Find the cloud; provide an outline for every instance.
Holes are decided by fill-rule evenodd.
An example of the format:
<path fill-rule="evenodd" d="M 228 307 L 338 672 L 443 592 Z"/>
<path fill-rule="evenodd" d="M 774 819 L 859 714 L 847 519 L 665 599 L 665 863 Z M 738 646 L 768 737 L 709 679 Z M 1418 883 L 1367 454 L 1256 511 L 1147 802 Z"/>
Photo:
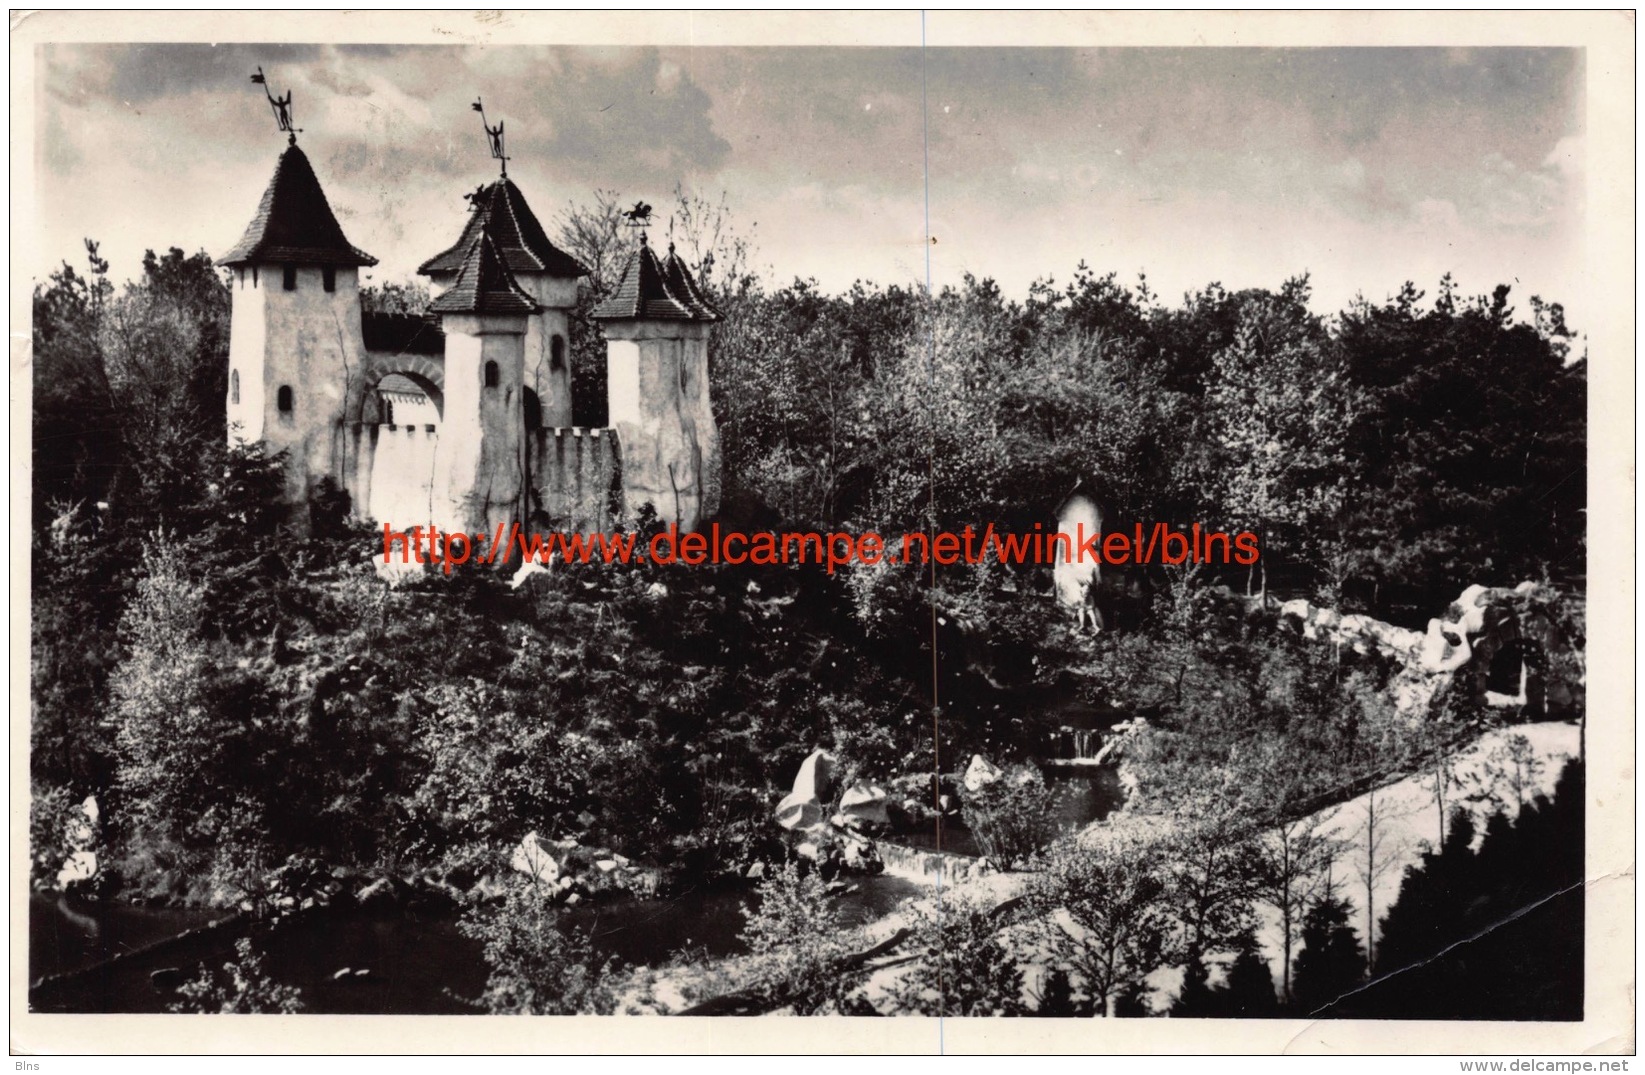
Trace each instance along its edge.
<path fill-rule="evenodd" d="M 45 49 L 38 147 L 46 268 L 78 253 L 82 235 L 101 237 L 118 274 L 132 271 L 146 246 L 223 251 L 244 228 L 284 143 L 250 74 L 261 63 L 277 87 L 293 90 L 302 140 L 352 241 L 383 259 L 379 278 L 401 277 L 454 238 L 465 217 L 461 195 L 496 172 L 470 104 L 477 94 L 507 130 L 511 172 L 543 220 L 598 187 L 658 203 L 681 180 L 712 196 L 727 190 L 738 225 L 759 221 L 760 259 L 781 279 L 814 272 L 826 287 L 846 287 L 858 275 L 893 281 L 924 275 L 927 198 L 939 245 L 931 261 L 938 278 L 968 269 L 1020 294 L 1034 276 L 1065 273 L 1081 258 L 1127 273 L 1147 267 L 1163 288 L 1200 286 L 1219 275 L 1229 286 L 1272 285 L 1304 267 L 1332 267 L 1351 295 L 1354 263 L 1378 278 L 1440 266 L 1519 276 L 1517 260 L 1565 248 L 1580 231 L 1583 157 L 1581 52 L 1567 49 L 1203 49 L 631 48 L 158 44 L 54 46 Z"/>

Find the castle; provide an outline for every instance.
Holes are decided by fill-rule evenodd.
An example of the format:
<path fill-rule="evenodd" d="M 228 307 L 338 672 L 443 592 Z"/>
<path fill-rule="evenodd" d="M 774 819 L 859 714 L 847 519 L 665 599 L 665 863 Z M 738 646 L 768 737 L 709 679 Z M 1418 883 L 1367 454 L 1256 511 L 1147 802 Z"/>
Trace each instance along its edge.
<path fill-rule="evenodd" d="M 425 316 L 364 313 L 358 274 L 377 260 L 348 242 L 308 159 L 292 135 L 246 233 L 220 263 L 231 270 L 232 312 L 227 412 L 229 437 L 286 452 L 287 494 L 293 506 L 306 505 L 324 478 L 348 493 L 355 515 L 403 529 L 432 524 L 445 531 L 489 534 L 513 524 L 574 530 L 608 529 L 650 505 L 659 519 L 689 531 L 718 509 L 719 439 L 709 399 L 706 339 L 719 316 L 674 248 L 660 258 L 642 232 L 614 292 L 592 312 L 607 338 L 607 428 L 572 426 L 569 327 L 585 266 L 553 244 L 508 173 L 470 195 L 470 215 L 457 241 L 419 266 L 435 296 Z"/>

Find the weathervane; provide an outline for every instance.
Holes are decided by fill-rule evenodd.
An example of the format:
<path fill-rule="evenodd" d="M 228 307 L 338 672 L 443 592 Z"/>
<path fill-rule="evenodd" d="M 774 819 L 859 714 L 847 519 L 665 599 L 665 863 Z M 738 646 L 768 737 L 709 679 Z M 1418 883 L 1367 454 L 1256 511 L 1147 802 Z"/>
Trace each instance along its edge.
<path fill-rule="evenodd" d="M 650 225 L 653 207 L 642 201 L 637 201 L 633 208 L 620 213 L 628 227 L 644 228 Z"/>
<path fill-rule="evenodd" d="M 254 84 L 262 85 L 276 119 L 278 129 L 288 134 L 289 145 L 296 145 L 296 133 L 301 133 L 302 129 L 293 127 L 292 114 L 292 93 L 289 89 L 283 98 L 277 97 L 269 90 L 265 74 L 259 65 L 256 73 L 250 77 Z"/>
<path fill-rule="evenodd" d="M 481 114 L 482 123 L 488 138 L 492 158 L 501 162 L 501 175 L 506 178 L 506 164 L 510 158 L 505 154 L 504 141 L 504 121 L 500 121 L 494 128 L 486 120 L 482 100 L 478 97 L 472 106 L 473 110 Z"/>

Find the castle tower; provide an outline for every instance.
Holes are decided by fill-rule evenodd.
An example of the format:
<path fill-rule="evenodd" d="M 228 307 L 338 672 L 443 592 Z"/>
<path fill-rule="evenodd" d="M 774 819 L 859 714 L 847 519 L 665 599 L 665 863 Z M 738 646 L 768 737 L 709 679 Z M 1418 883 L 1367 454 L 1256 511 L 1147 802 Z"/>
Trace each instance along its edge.
<path fill-rule="evenodd" d="M 363 350 L 357 270 L 377 261 L 348 242 L 305 154 L 293 143 L 282 153 L 256 214 L 237 245 L 219 263 L 233 269 L 229 384 L 227 411 L 230 439 L 265 443 L 271 452 L 287 451 L 287 493 L 292 503 L 304 504 L 319 478 L 342 472 L 344 406 L 352 386 L 347 381 Z"/>
<path fill-rule="evenodd" d="M 622 459 L 622 484 L 626 509 L 631 516 L 645 503 L 651 504 L 660 519 L 690 531 L 719 509 L 719 442 L 709 397 L 707 347 L 711 325 L 720 319 L 671 245 L 665 261 L 655 255 L 643 234 L 615 292 L 592 313 L 603 325 L 607 343 L 609 421 L 616 431 Z"/>
<path fill-rule="evenodd" d="M 434 476 L 434 499 L 446 517 L 434 520 L 447 531 L 490 534 L 526 517 L 527 474 L 522 403 L 529 324 L 542 308 L 515 280 L 488 229 L 478 228 L 448 287 L 429 309 L 441 317 L 444 334 L 444 422 Z"/>
<path fill-rule="evenodd" d="M 505 176 L 472 194 L 470 218 L 456 244 L 420 265 L 418 272 L 429 277 L 437 293 L 451 287 L 466 254 L 483 231 L 488 234 L 517 286 L 531 297 L 541 309 L 529 317 L 524 342 L 523 386 L 527 429 L 572 426 L 569 314 L 577 302 L 577 279 L 587 274 L 587 269 L 572 256 L 555 247 L 514 182 Z"/>

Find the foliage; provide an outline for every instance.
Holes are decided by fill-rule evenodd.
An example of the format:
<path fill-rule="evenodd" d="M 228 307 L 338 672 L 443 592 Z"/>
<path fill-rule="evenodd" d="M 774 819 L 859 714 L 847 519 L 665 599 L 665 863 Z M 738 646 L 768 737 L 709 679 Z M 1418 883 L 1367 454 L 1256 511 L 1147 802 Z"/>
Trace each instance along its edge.
<path fill-rule="evenodd" d="M 831 1008 L 836 1011 L 855 987 L 845 968 L 850 949 L 843 943 L 832 899 L 817 871 L 803 873 L 791 862 L 759 884 L 755 903 L 744 910 L 746 923 L 741 935 L 754 957 L 744 987 L 760 994 L 767 1009 L 791 1008 L 795 1014 L 807 1015 Z"/>
<path fill-rule="evenodd" d="M 1097 847 L 1084 847 L 1071 838 L 1052 846 L 1045 871 L 1032 879 L 1027 902 L 1034 911 L 1056 963 L 1081 982 L 1094 1007 L 1104 1015 L 1115 1015 L 1117 1002 L 1129 991 L 1142 989 L 1144 977 L 1169 960 L 1174 932 L 1167 904 L 1167 880 L 1146 846 L 1132 839 L 1114 838 Z M 1067 927 L 1057 920 L 1066 913 Z"/>
<path fill-rule="evenodd" d="M 1314 904 L 1305 917 L 1302 928 L 1302 950 L 1297 954 L 1292 975 L 1292 998 L 1299 1011 L 1309 1013 L 1319 1011 L 1360 986 L 1366 970 L 1366 961 L 1356 932 L 1350 924 L 1351 907 L 1345 900 L 1327 897 Z"/>
<path fill-rule="evenodd" d="M 296 1014 L 304 1009 L 300 988 L 280 984 L 267 973 L 261 954 L 247 937 L 236 940 L 236 957 L 218 970 L 204 968 L 196 978 L 180 985 L 177 991 L 181 999 L 168 1006 L 172 1012 L 203 1014 Z"/>
<path fill-rule="evenodd" d="M 1031 1014 L 1024 997 L 1023 967 L 1001 933 L 1003 924 L 990 905 L 973 897 L 939 895 L 935 900 L 910 908 L 913 934 L 905 946 L 915 958 L 913 964 L 886 989 L 888 998 L 897 1013 L 950 1017 L 1008 1016 Z M 1072 1005 L 1070 993 L 1064 999 Z"/>
<path fill-rule="evenodd" d="M 69 837 L 70 825 L 81 815 L 80 804 L 66 787 L 33 789 L 29 803 L 30 882 L 37 887 L 53 885 L 58 871 L 74 848 Z"/>
<path fill-rule="evenodd" d="M 473 907 L 458 924 L 463 934 L 483 944 L 483 956 L 491 971 L 479 1003 L 491 1014 L 519 1015 L 608 1014 L 617 1006 L 612 984 L 616 979 L 613 962 L 598 960 L 584 931 L 563 926 L 549 896 L 534 883 L 514 885 L 499 902 Z"/>
<path fill-rule="evenodd" d="M 1010 767 L 996 780 L 963 795 L 962 815 L 967 829 L 977 841 L 989 861 L 998 869 L 1010 870 L 1025 862 L 1049 842 L 1056 833 L 1053 809 L 1054 796 L 1037 767 L 1030 764 Z"/>
<path fill-rule="evenodd" d="M 1459 808 L 1439 849 L 1425 852 L 1406 872 L 1397 901 L 1387 910 L 1375 959 L 1375 977 L 1367 987 L 1331 1009 L 1331 1014 L 1375 1018 L 1460 1018 L 1575 1019 L 1583 1012 L 1584 810 L 1581 763 L 1574 758 L 1565 764 L 1552 797 L 1537 795 L 1511 818 L 1500 812 L 1488 818 L 1477 851 L 1472 816 Z"/>
<path fill-rule="evenodd" d="M 1288 946 L 1335 848 L 1299 821 L 1347 790 L 1444 756 L 1387 701 L 1389 664 L 1274 632 L 1271 618 L 1218 590 L 1253 581 L 1227 565 L 1127 569 L 1104 576 L 1121 628 L 1095 640 L 1067 631 L 1049 600 L 1046 569 L 999 563 L 809 568 L 557 567 L 509 591 L 495 579 L 463 574 L 389 586 L 334 489 L 312 507 L 312 533 L 293 535 L 281 459 L 224 443 L 228 292 L 205 256 L 147 256 L 123 288 L 89 242 L 84 268 L 65 266 L 36 289 L 31 780 L 47 804 L 95 793 L 105 805 L 113 860 L 138 887 L 257 902 L 270 866 L 297 851 L 353 867 L 436 868 L 458 884 L 498 868 L 499 856 L 528 831 L 577 836 L 698 878 L 769 856 L 769 809 L 812 749 L 833 750 L 851 780 L 931 771 L 934 709 L 944 730 L 940 761 L 972 751 L 1018 758 L 1043 744 L 1030 698 L 1068 694 L 1139 719 L 1126 739 L 1133 811 L 1193 820 L 1172 844 L 1104 849 L 1058 844 L 1029 903 L 1074 929 L 1051 931 L 1062 976 L 1042 983 L 1041 1006 L 1116 1012 L 1140 1001 L 1144 974 L 1163 962 L 1188 961 L 1195 989 L 1190 1005 L 1260 1010 L 1259 959 L 1236 956 L 1225 987 L 1207 969 L 1237 951 L 1256 907 L 1277 910 Z M 1285 595 L 1325 594 L 1342 609 L 1395 617 L 1451 599 L 1464 584 L 1580 576 L 1584 547 L 1586 365 L 1557 306 L 1532 298 L 1530 321 L 1514 319 L 1505 289 L 1467 301 L 1448 279 L 1430 307 L 1415 288 L 1323 318 L 1312 310 L 1305 276 L 1275 291 L 1208 286 L 1170 304 L 1084 264 L 1016 302 L 986 277 L 933 290 L 859 282 L 841 295 L 810 281 L 767 285 L 726 203 L 679 188 L 669 210 L 675 241 L 725 315 L 710 339 L 711 392 L 723 442 L 727 523 L 878 531 L 1031 530 L 1078 484 L 1102 502 L 1105 526 L 1144 520 L 1254 526 L 1263 532 L 1265 585 Z M 1487 852 L 1524 839 L 1553 877 L 1570 866 L 1532 838 L 1569 820 L 1568 796 L 1539 800 L 1534 762 L 1510 749 L 1491 788 L 1451 787 L 1441 797 L 1488 795 L 1519 816 L 1470 860 L 1454 827 L 1392 914 L 1387 960 L 1424 959 L 1412 925 L 1443 878 L 1466 890 Z M 615 283 L 632 245 L 610 191 L 561 220 L 561 244 L 593 269 L 570 326 L 577 421 L 604 425 L 604 343 L 590 312 Z M 582 942 L 554 931 L 551 909 L 516 899 L 487 935 L 507 968 L 498 1004 L 583 1008 L 601 988 L 593 978 L 563 994 L 537 994 L 544 967 L 584 965 Z M 991 857 L 1015 866 L 1048 837 L 1043 783 L 1003 781 L 964 810 Z M 1012 978 L 983 920 L 961 918 L 951 974 L 977 1009 L 1004 1010 Z M 788 1004 L 830 1003 L 812 968 L 770 983 Z M 805 894 L 777 895 L 772 935 L 799 936 Z M 382 286 L 362 298 L 373 309 L 417 309 L 417 287 Z M 1476 892 L 1483 906 L 1525 891 L 1501 877 Z M 1579 641 L 1582 612 L 1572 604 L 1546 610 Z M 1369 884 L 1392 856 L 1368 837 Z M 50 855 L 49 819 L 34 822 L 37 855 Z"/>
<path fill-rule="evenodd" d="M 367 285 L 360 288 L 359 295 L 362 312 L 369 313 L 410 314 L 421 315 L 426 312 L 431 301 L 431 294 L 428 285 L 420 280 L 411 279 L 397 282 L 387 282 L 380 285 Z"/>

